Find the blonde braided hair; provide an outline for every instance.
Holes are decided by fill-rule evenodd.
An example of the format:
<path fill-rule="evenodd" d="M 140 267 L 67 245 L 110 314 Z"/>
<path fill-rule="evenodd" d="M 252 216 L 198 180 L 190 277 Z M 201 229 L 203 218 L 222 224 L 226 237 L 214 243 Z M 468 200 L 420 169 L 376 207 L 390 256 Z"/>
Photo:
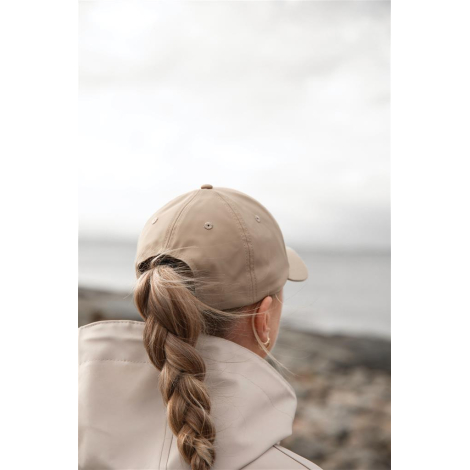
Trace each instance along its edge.
<path fill-rule="evenodd" d="M 206 314 L 211 310 L 193 296 L 194 284 L 189 268 L 182 262 L 161 255 L 152 259 L 144 269 L 135 288 L 134 297 L 137 308 L 145 321 L 144 336 L 144 345 L 151 361 L 160 372 L 159 385 L 164 402 L 167 406 L 168 422 L 177 440 L 179 452 L 193 470 L 208 470 L 213 465 L 215 458 L 214 442 L 216 433 L 214 424 L 210 415 L 210 398 L 204 381 L 206 370 L 204 361 L 195 347 L 199 335 L 209 329 Z"/>

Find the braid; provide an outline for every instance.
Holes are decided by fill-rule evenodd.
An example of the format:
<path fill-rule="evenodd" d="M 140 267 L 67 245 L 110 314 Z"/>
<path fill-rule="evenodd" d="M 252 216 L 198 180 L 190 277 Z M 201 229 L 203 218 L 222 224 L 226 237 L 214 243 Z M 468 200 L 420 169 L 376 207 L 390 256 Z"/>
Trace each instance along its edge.
<path fill-rule="evenodd" d="M 140 276 L 134 295 L 136 305 L 145 322 L 144 335 L 144 344 L 151 361 L 160 372 L 159 385 L 164 402 L 167 406 L 168 421 L 173 433 L 177 436 L 178 449 L 185 461 L 190 465 L 192 470 L 209 470 L 215 461 L 214 441 L 215 437 L 215 428 L 210 415 L 210 398 L 204 382 L 206 370 L 203 359 L 195 347 L 198 337 L 204 329 L 203 315 L 192 293 L 186 266 L 163 264 L 154 259 L 147 270 Z"/>

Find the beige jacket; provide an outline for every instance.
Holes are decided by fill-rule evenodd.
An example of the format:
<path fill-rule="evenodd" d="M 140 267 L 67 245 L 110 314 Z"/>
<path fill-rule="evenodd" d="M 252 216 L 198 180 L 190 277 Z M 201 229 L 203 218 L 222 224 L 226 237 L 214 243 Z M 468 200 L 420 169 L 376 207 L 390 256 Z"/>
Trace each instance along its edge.
<path fill-rule="evenodd" d="M 79 468 L 83 470 L 123 470 L 190 469 L 179 455 L 175 439 L 167 424 L 164 405 L 158 389 L 158 372 L 149 361 L 142 342 L 143 323 L 134 321 L 105 321 L 87 325 L 79 329 Z M 207 371 L 206 379 L 212 402 L 212 414 L 217 429 L 216 446 L 217 455 L 214 470 L 244 469 L 249 470 L 275 470 L 320 469 L 316 465 L 278 445 L 280 441 L 291 434 L 296 405 L 295 391 L 266 361 L 247 349 L 224 339 L 202 335 L 197 346 L 206 361 Z"/>

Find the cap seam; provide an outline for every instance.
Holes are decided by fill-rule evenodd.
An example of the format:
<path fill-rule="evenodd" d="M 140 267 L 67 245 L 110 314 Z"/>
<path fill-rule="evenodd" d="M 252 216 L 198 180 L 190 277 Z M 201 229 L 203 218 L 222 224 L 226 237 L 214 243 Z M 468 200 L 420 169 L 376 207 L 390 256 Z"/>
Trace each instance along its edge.
<path fill-rule="evenodd" d="M 257 282 L 256 275 L 254 271 L 254 265 L 253 248 L 249 237 L 248 230 L 244 225 L 243 221 L 235 209 L 218 191 L 214 191 L 230 209 L 232 213 L 232 216 L 238 223 L 239 228 L 242 235 L 242 239 L 245 246 L 246 256 L 248 263 L 247 268 L 250 276 L 252 289 L 252 302 L 254 303 L 257 296 Z"/>
<path fill-rule="evenodd" d="M 163 245 L 163 248 L 166 249 L 169 247 L 171 240 L 176 229 L 176 226 L 180 218 L 185 210 L 198 194 L 200 190 L 196 190 L 195 193 L 190 199 L 181 209 L 177 215 L 175 217 L 172 223 L 169 227 L 166 237 L 166 239 Z"/>

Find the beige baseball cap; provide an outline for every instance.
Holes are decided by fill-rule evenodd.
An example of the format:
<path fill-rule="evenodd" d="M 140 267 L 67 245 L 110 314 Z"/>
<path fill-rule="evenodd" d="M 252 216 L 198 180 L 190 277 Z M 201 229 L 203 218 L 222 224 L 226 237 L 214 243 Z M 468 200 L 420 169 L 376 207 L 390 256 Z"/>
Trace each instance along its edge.
<path fill-rule="evenodd" d="M 203 281 L 196 286 L 196 297 L 209 306 L 221 309 L 227 309 L 249 305 L 277 292 L 283 287 L 287 280 L 302 281 L 308 278 L 307 267 L 294 250 L 285 246 L 283 236 L 278 224 L 269 211 L 257 201 L 244 193 L 231 189 L 204 184 L 200 189 L 192 191 L 175 198 L 152 215 L 145 225 L 139 239 L 135 264 L 137 278 L 145 262 L 161 253 L 170 253 L 171 257 L 181 260 L 190 267 L 195 277 Z"/>

